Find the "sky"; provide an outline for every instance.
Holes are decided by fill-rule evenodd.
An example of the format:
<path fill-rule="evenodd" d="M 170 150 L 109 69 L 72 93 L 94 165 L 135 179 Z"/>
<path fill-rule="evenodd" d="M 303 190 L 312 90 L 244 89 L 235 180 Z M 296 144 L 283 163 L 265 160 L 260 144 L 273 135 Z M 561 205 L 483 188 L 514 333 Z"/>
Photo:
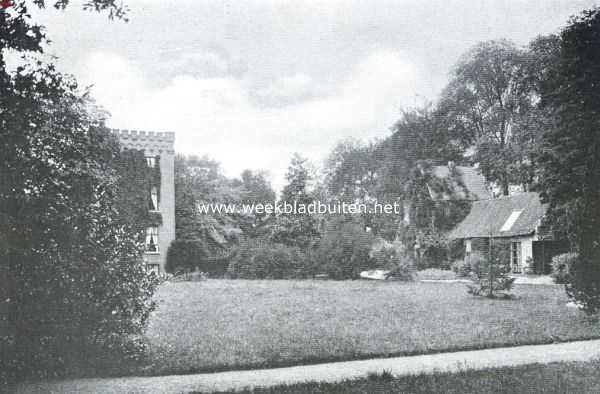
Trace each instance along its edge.
<path fill-rule="evenodd" d="M 49 10 L 34 13 L 35 19 L 46 26 L 47 35 L 52 41 L 46 52 L 56 56 L 59 70 L 75 75 L 81 86 L 91 86 L 92 95 L 111 115 L 107 125 L 120 129 L 175 132 L 177 153 L 206 155 L 219 161 L 227 176 L 238 176 L 245 169 L 268 170 L 275 190 L 282 190 L 286 168 L 294 151 L 300 153 L 318 166 L 337 142 L 348 137 L 369 140 L 385 138 L 403 110 L 435 100 L 447 82 L 452 67 L 464 52 L 480 41 L 505 38 L 523 46 L 538 35 L 559 32 L 570 16 L 597 5 L 597 1 L 575 0 L 526 1 L 522 0 L 432 1 L 387 0 L 351 1 L 274 1 L 126 0 L 129 22 L 111 21 L 104 15 L 83 11 L 77 0 L 64 12 Z"/>

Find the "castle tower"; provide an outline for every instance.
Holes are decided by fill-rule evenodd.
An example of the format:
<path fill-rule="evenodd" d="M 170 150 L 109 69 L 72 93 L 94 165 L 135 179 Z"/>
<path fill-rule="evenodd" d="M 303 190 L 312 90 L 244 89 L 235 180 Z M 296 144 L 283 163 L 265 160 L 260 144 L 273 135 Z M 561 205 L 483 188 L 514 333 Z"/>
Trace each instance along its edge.
<path fill-rule="evenodd" d="M 152 132 L 115 129 L 111 131 L 118 136 L 123 149 L 130 149 L 143 150 L 149 167 L 160 166 L 160 187 L 152 189 L 150 198 L 153 203 L 153 210 L 159 212 L 162 217 L 162 224 L 157 227 L 148 228 L 146 234 L 146 251 L 144 256 L 148 269 L 160 275 L 165 273 L 165 267 L 167 251 L 170 244 L 175 238 L 175 201 L 174 178 L 174 148 L 175 132 Z"/>

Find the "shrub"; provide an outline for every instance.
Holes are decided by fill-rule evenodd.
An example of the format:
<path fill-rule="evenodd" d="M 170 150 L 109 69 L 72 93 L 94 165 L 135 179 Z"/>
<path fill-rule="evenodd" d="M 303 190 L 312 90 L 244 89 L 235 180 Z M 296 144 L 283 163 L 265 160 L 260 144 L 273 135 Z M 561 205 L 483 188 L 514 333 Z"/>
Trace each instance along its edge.
<path fill-rule="evenodd" d="M 514 282 L 514 278 L 509 277 L 510 269 L 510 255 L 508 250 L 504 244 L 497 244 L 492 247 L 491 259 L 478 253 L 474 253 L 470 256 L 471 274 L 472 284 L 468 285 L 468 293 L 479 296 L 484 295 L 490 298 L 494 298 L 497 292 L 510 291 Z"/>
<path fill-rule="evenodd" d="M 264 245 L 244 245 L 239 248 L 230 262 L 227 271 L 228 278 L 261 279 L 283 279 L 304 278 L 312 275 L 312 262 L 309 256 L 298 248 L 275 243 Z"/>
<path fill-rule="evenodd" d="M 471 273 L 471 266 L 469 262 L 464 260 L 457 260 L 453 262 L 451 266 L 451 270 L 459 277 L 469 277 Z"/>
<path fill-rule="evenodd" d="M 174 274 L 184 272 L 192 272 L 198 267 L 200 267 L 202 263 L 208 256 L 206 249 L 201 241 L 191 240 L 176 240 L 171 243 L 167 252 L 167 259 L 165 269 L 168 273 Z"/>
<path fill-rule="evenodd" d="M 577 253 L 563 253 L 553 257 L 551 265 L 552 267 L 552 271 L 551 275 L 555 283 L 561 284 L 565 284 L 569 282 L 571 267 L 577 258 Z"/>
<path fill-rule="evenodd" d="M 365 231 L 361 225 L 343 217 L 337 218 L 328 223 L 322 239 L 315 253 L 315 258 L 319 273 L 327 273 L 331 279 L 354 279 L 359 278 L 360 272 L 365 270 L 374 268 L 375 265 L 370 256 L 370 252 L 373 241 L 373 237 L 371 233 Z"/>
<path fill-rule="evenodd" d="M 594 259 L 576 254 L 571 259 L 569 266 L 569 273 L 566 277 L 568 282 L 565 286 L 568 296 L 588 314 L 597 314 L 600 310 L 600 292 L 597 285 L 600 281 L 600 266 L 598 263 L 598 256 Z"/>
<path fill-rule="evenodd" d="M 418 269 L 437 268 L 445 269 L 449 268 L 448 259 L 448 254 L 449 248 L 447 238 L 442 234 L 436 231 L 430 230 L 426 230 L 418 233 L 416 237 L 416 241 L 419 245 L 419 256 L 416 263 Z"/>
<path fill-rule="evenodd" d="M 406 250 L 403 245 L 399 242 L 390 243 L 384 240 L 381 240 L 374 244 L 369 254 L 378 269 L 389 270 L 389 277 L 396 280 L 408 281 L 413 280 L 413 276 L 415 271 L 415 267 L 414 260 Z"/>

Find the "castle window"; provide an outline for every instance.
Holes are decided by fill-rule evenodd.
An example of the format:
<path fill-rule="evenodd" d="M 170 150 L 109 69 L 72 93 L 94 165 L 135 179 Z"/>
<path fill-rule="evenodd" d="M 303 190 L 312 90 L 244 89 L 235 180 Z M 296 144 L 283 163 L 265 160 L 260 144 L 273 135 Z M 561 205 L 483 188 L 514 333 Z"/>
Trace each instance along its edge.
<path fill-rule="evenodd" d="M 149 274 L 153 274 L 157 276 L 159 276 L 160 272 L 160 265 L 158 264 L 147 264 L 146 269 L 146 270 Z"/>
<path fill-rule="evenodd" d="M 152 156 L 148 156 L 147 158 L 146 156 L 146 160 L 148 167 L 153 168 L 156 166 L 156 157 Z"/>
<path fill-rule="evenodd" d="M 148 227 L 146 231 L 146 241 L 145 239 L 146 252 L 155 253 L 159 252 L 158 239 L 158 227 Z"/>
<path fill-rule="evenodd" d="M 159 210 L 158 199 L 158 188 L 155 186 L 153 186 L 150 191 L 150 195 L 149 208 L 152 211 L 157 211 Z"/>

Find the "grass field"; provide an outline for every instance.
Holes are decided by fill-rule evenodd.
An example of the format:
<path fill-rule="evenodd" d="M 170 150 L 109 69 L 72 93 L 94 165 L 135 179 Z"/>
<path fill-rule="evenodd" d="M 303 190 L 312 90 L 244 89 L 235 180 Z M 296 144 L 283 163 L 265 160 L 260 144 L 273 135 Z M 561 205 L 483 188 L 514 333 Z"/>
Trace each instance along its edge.
<path fill-rule="evenodd" d="M 480 348 L 509 345 L 541 343 L 600 337 L 600 325 L 586 318 L 582 312 L 565 306 L 567 299 L 562 286 L 516 285 L 514 300 L 492 300 L 468 295 L 462 283 L 415 283 L 359 281 L 278 281 L 209 280 L 201 282 L 164 283 L 155 296 L 160 306 L 151 318 L 147 333 L 151 350 L 150 365 L 142 372 L 151 375 L 279 366 L 326 361 Z"/>
<path fill-rule="evenodd" d="M 544 365 L 537 364 L 512 368 L 503 368 L 479 371 L 465 371 L 457 373 L 443 373 L 395 378 L 387 374 L 335 384 L 331 383 L 310 383 L 281 386 L 250 391 L 238 391 L 237 393 L 272 394 L 276 393 L 291 394 L 311 393 L 316 394 L 343 394 L 399 393 L 426 394 L 432 393 L 465 394 L 496 393 L 500 394 L 511 393 L 561 393 L 600 393 L 600 376 L 597 372 L 600 367 L 600 361 L 592 362 L 564 363 L 555 363 Z"/>

